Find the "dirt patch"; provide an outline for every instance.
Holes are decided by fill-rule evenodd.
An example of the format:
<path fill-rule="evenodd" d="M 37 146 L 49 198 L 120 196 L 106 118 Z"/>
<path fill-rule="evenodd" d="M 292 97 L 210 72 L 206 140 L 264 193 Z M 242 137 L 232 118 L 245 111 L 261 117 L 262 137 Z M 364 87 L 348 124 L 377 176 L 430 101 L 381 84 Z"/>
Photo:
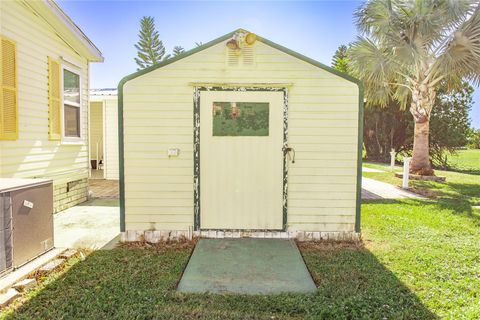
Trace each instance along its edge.
<path fill-rule="evenodd" d="M 118 244 L 118 247 L 124 248 L 147 249 L 152 249 L 160 251 L 171 250 L 180 250 L 193 249 L 195 246 L 199 238 L 194 237 L 194 238 L 190 240 L 186 238 L 181 238 L 178 240 L 169 240 L 161 241 L 157 243 L 151 243 L 146 241 L 128 242 L 123 242 Z"/>
<path fill-rule="evenodd" d="M 418 187 L 412 187 L 411 190 L 413 192 L 428 198 L 437 199 L 442 193 L 438 191 L 435 191 L 430 189 Z"/>
<path fill-rule="evenodd" d="M 365 247 L 363 241 L 297 241 L 296 243 L 300 250 L 319 250 L 323 251 L 344 250 L 363 250 Z"/>

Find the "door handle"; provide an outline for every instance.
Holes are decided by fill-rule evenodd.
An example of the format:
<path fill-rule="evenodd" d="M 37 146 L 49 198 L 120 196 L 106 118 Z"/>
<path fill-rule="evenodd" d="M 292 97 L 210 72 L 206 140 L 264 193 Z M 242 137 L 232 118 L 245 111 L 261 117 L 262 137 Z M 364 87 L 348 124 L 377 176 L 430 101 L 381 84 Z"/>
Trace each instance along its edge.
<path fill-rule="evenodd" d="M 291 159 L 291 162 L 294 163 L 295 163 L 295 149 L 291 147 L 287 147 L 289 146 L 283 148 L 283 150 L 285 155 L 288 156 L 289 159 Z M 291 153 L 293 153 L 293 156 L 291 156 Z"/>

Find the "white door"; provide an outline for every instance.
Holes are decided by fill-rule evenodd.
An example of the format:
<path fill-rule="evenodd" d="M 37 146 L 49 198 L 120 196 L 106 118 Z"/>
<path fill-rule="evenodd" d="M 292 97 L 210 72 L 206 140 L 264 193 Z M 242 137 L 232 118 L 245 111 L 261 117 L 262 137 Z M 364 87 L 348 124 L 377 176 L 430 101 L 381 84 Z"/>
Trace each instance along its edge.
<path fill-rule="evenodd" d="M 250 91 L 246 92 L 222 91 L 205 91 L 201 92 L 200 109 L 200 229 L 282 229 L 283 221 L 282 205 L 283 197 L 283 92 Z"/>

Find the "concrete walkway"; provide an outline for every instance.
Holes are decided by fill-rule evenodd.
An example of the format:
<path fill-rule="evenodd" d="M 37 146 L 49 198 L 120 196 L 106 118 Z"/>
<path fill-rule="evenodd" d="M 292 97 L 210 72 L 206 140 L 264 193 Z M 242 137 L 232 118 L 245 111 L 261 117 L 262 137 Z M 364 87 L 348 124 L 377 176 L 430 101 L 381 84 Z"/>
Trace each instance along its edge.
<path fill-rule="evenodd" d="M 365 172 L 385 172 L 385 171 L 377 169 L 370 168 L 366 167 L 362 167 L 362 171 Z"/>
<path fill-rule="evenodd" d="M 119 199 L 119 180 L 93 179 L 89 179 L 89 190 L 91 194 L 91 197 L 96 198 L 100 198 Z"/>
<path fill-rule="evenodd" d="M 417 194 L 400 188 L 393 185 L 375 180 L 370 178 L 362 177 L 362 199 L 401 199 L 408 198 L 425 199 L 424 197 Z"/>
<path fill-rule="evenodd" d="M 221 293 L 259 294 L 276 294 L 284 292 L 311 293 L 316 291 L 316 287 L 294 241 L 278 239 L 262 239 L 242 238 L 240 239 L 201 239 L 197 244 L 178 286 L 177 290 L 181 292 L 189 292 L 198 293 L 202 292 Z"/>
<path fill-rule="evenodd" d="M 99 249 L 108 244 L 118 236 L 120 232 L 119 225 L 119 214 L 118 200 L 114 199 L 94 199 L 63 211 L 54 215 L 54 245 L 58 248 L 73 248 L 78 249 L 82 248 L 95 249 Z"/>

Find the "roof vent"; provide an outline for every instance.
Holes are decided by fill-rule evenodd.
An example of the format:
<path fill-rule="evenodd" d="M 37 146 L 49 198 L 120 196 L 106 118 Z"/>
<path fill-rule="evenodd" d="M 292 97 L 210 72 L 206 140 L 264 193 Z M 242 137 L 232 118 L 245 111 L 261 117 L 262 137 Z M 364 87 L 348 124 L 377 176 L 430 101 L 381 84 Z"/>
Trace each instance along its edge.
<path fill-rule="evenodd" d="M 238 49 L 227 48 L 227 65 L 232 67 L 239 66 L 240 59 L 240 53 Z"/>
<path fill-rule="evenodd" d="M 241 30 L 236 33 L 233 36 L 230 40 L 226 42 L 227 52 L 227 64 L 229 67 L 246 66 L 252 66 L 255 64 L 254 57 L 254 45 L 258 37 L 254 34 Z"/>
<path fill-rule="evenodd" d="M 253 66 L 254 64 L 254 48 L 255 47 L 246 45 L 242 49 L 242 55 L 243 65 L 248 66 Z"/>

